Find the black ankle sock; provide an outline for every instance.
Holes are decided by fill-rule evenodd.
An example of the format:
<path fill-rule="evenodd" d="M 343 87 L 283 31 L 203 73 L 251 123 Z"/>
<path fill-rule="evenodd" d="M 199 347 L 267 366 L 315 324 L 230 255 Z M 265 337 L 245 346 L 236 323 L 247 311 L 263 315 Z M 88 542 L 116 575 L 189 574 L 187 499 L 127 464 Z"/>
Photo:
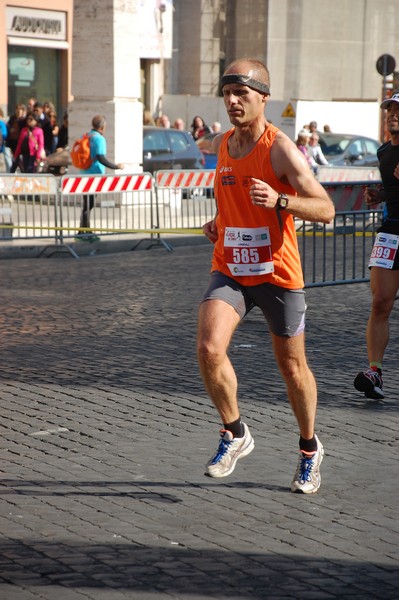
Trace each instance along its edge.
<path fill-rule="evenodd" d="M 299 444 L 300 450 L 309 453 L 318 451 L 317 450 L 317 442 L 315 437 L 314 435 L 311 439 L 307 440 L 301 437 L 300 436 Z"/>
<path fill-rule="evenodd" d="M 224 422 L 223 427 L 223 428 L 231 432 L 235 438 L 240 438 L 244 436 L 244 427 L 242 423 L 240 418 L 235 421 L 231 423 L 225 424 Z"/>

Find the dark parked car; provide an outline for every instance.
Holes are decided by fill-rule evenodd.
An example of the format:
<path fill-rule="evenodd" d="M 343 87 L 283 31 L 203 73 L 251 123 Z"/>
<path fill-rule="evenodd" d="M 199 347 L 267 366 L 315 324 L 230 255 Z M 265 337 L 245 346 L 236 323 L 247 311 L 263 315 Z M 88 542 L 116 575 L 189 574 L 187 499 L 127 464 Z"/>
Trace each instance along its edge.
<path fill-rule="evenodd" d="M 189 132 L 150 126 L 143 126 L 143 171 L 153 173 L 158 170 L 181 169 L 203 169 L 205 164 L 204 156 L 198 148 L 193 138 Z M 43 172 L 49 172 L 57 175 L 61 175 L 65 173 L 70 163 L 69 150 L 64 150 L 61 152 L 57 152 L 47 157 L 45 160 L 42 168 Z"/>
<path fill-rule="evenodd" d="M 212 153 L 211 146 L 215 133 L 207 134 L 195 142 L 189 132 L 150 126 L 144 126 L 143 131 L 143 170 L 152 173 L 157 170 L 166 169 L 215 169 L 217 157 Z M 336 166 L 378 166 L 377 151 L 381 144 L 380 142 L 371 138 L 349 134 L 321 133 L 319 141 L 324 154 L 331 165 Z M 70 163 L 69 152 L 65 150 L 48 156 L 44 161 L 43 172 L 48 172 L 58 175 L 65 174 Z"/>
<path fill-rule="evenodd" d="M 204 158 L 197 146 L 193 138 L 189 132 L 150 126 L 143 126 L 143 171 L 152 173 L 158 170 L 181 169 L 203 169 L 205 163 Z"/>
<path fill-rule="evenodd" d="M 327 133 L 319 134 L 319 143 L 324 154 L 329 163 L 334 166 L 378 166 L 377 151 L 381 144 L 380 142 L 371 138 L 349 134 Z"/>

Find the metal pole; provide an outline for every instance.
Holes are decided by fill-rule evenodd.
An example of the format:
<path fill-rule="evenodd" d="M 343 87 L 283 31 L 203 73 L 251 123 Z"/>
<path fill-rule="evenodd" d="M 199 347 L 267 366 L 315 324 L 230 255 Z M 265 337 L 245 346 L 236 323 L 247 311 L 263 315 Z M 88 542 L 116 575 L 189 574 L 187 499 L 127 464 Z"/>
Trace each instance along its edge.
<path fill-rule="evenodd" d="M 381 143 L 384 143 L 385 139 L 385 114 L 381 109 L 380 112 L 380 139 Z M 381 102 L 382 101 L 386 98 L 387 90 L 387 75 L 383 75 L 382 96 Z M 384 73 L 386 73 L 387 69 L 387 60 L 385 56 L 384 57 Z"/>

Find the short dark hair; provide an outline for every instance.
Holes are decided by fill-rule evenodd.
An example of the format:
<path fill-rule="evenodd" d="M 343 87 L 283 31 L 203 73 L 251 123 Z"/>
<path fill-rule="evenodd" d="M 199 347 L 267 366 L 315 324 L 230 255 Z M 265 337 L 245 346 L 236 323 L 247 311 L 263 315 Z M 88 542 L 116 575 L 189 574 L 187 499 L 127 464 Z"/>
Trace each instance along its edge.
<path fill-rule="evenodd" d="M 106 120 L 104 116 L 100 115 L 97 115 L 93 117 L 92 122 L 92 126 L 93 128 L 98 130 L 102 129 L 105 125 L 106 124 Z"/>
<path fill-rule="evenodd" d="M 30 118 L 34 119 L 37 123 L 38 122 L 38 118 L 37 117 L 33 111 L 28 111 L 26 115 L 26 121 Z"/>
<path fill-rule="evenodd" d="M 252 58 L 240 58 L 231 62 L 225 70 L 224 74 L 228 74 L 231 69 L 235 67 L 239 64 L 246 63 L 249 68 L 251 72 L 251 77 L 259 81 L 268 86 L 270 86 L 270 75 L 268 69 L 264 63 L 259 60 Z M 243 75 L 247 75 L 250 73 L 242 73 Z"/>

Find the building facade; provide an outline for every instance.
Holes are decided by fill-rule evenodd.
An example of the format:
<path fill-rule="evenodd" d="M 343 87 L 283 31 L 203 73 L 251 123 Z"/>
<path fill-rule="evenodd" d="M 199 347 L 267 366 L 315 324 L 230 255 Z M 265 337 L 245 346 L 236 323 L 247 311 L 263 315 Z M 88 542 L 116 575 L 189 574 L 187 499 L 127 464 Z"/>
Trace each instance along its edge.
<path fill-rule="evenodd" d="M 183 95 L 218 99 L 220 74 L 231 60 L 241 56 L 250 56 L 264 61 L 271 72 L 271 99 L 287 102 L 291 100 L 350 101 L 378 100 L 384 92 L 383 79 L 376 69 L 377 58 L 387 53 L 399 61 L 399 0 L 318 0 L 317 4 L 310 0 L 85 0 L 4 0 L 0 5 L 0 64 L 7 66 L 0 70 L 0 106 L 6 115 L 12 113 L 17 102 L 25 102 L 31 97 L 53 102 L 59 115 L 67 108 L 77 120 L 69 124 L 78 131 L 97 106 L 105 111 L 110 105 L 113 119 L 131 103 L 131 107 L 123 114 L 123 120 L 131 120 L 136 131 L 141 123 L 137 116 L 145 107 L 155 116 L 162 112 L 164 95 Z"/>
<path fill-rule="evenodd" d="M 0 3 L 0 30 L 2 42 L 0 46 L 0 62 L 5 68 L 0 69 L 0 105 L 5 115 L 14 112 L 15 105 L 20 102 L 25 103 L 32 97 L 53 103 L 59 115 L 66 110 L 71 99 L 70 92 L 72 38 L 73 0 L 13 0 Z"/>
<path fill-rule="evenodd" d="M 376 68 L 377 58 L 386 53 L 393 56 L 399 64 L 399 0 L 320 0 L 316 3 L 312 0 L 174 0 L 174 38 L 173 59 L 167 67 L 167 93 L 205 96 L 217 94 L 220 74 L 228 63 L 238 57 L 251 56 L 266 63 L 270 71 L 272 98 L 276 100 L 307 99 L 327 101 L 336 100 L 366 100 L 380 98 L 382 79 Z"/>

